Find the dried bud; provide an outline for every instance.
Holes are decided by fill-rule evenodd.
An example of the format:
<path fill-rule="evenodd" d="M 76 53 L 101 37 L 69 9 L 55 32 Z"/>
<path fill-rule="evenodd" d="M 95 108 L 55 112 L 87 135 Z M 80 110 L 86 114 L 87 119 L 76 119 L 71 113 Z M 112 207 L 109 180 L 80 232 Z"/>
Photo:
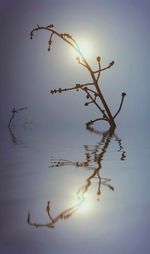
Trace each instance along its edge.
<path fill-rule="evenodd" d="M 59 93 L 63 92 L 62 91 L 60 87 L 59 89 Z"/>
<path fill-rule="evenodd" d="M 52 42 L 53 41 L 49 40 L 48 43 L 49 47 L 52 43 Z"/>
<path fill-rule="evenodd" d="M 88 103 L 83 104 L 86 106 L 88 106 Z"/>
<path fill-rule="evenodd" d="M 76 88 L 80 88 L 80 84 L 76 84 Z"/>
<path fill-rule="evenodd" d="M 89 95 L 87 95 L 86 98 L 89 99 Z"/>
<path fill-rule="evenodd" d="M 72 38 L 72 36 L 70 34 L 66 33 L 62 34 L 68 38 Z"/>
<path fill-rule="evenodd" d="M 97 62 L 100 62 L 101 58 L 100 56 L 97 56 L 96 60 L 97 58 Z"/>
<path fill-rule="evenodd" d="M 50 47 L 48 47 L 48 51 L 50 51 Z"/>
<path fill-rule="evenodd" d="M 126 93 L 124 91 L 122 94 L 122 97 L 125 97 L 126 95 Z"/>
<path fill-rule="evenodd" d="M 115 62 L 113 61 L 109 63 L 109 68 L 114 65 Z"/>
<path fill-rule="evenodd" d="M 50 28 L 53 28 L 54 26 L 55 25 L 51 24 L 47 26 Z"/>
<path fill-rule="evenodd" d="M 52 90 L 49 92 L 52 94 L 55 92 Z"/>
<path fill-rule="evenodd" d="M 92 120 L 86 123 L 87 127 L 88 127 L 93 124 Z"/>
<path fill-rule="evenodd" d="M 98 197 L 99 196 L 101 195 L 101 191 L 99 189 L 97 192 Z"/>

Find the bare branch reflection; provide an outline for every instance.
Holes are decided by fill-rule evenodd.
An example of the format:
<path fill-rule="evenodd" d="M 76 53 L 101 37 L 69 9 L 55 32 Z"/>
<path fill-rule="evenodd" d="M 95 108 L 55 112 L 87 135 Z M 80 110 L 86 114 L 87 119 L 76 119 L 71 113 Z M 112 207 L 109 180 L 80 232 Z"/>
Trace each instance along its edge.
<path fill-rule="evenodd" d="M 125 160 L 126 154 L 123 148 L 121 139 L 116 135 L 112 129 L 105 132 L 101 132 L 89 127 L 87 127 L 88 130 L 97 134 L 101 136 L 101 140 L 97 144 L 93 146 L 86 145 L 84 146 L 85 152 L 85 160 L 82 162 L 76 162 L 69 160 L 65 160 L 61 159 L 57 160 L 52 160 L 50 163 L 49 168 L 58 167 L 69 166 L 73 166 L 77 168 L 83 168 L 88 170 L 91 172 L 88 178 L 86 179 L 84 184 L 78 190 L 76 194 L 77 195 L 77 199 L 76 203 L 72 206 L 55 215 L 52 215 L 51 210 L 51 202 L 49 201 L 47 202 L 46 211 L 50 222 L 44 224 L 40 223 L 33 222 L 29 211 L 27 221 L 28 224 L 37 228 L 42 227 L 54 228 L 55 224 L 60 220 L 65 219 L 69 219 L 83 204 L 85 200 L 85 193 L 89 191 L 89 189 L 92 185 L 92 181 L 96 179 L 97 186 L 96 193 L 97 199 L 98 201 L 101 194 L 101 187 L 104 186 L 114 192 L 114 187 L 111 183 L 111 178 L 101 177 L 102 162 L 110 144 L 113 139 L 117 142 L 119 147 L 118 152 L 121 153 L 120 160 Z"/>
<path fill-rule="evenodd" d="M 17 137 L 12 129 L 13 128 L 8 128 L 11 138 L 12 143 L 16 145 L 20 145 L 24 143 L 24 142 Z"/>

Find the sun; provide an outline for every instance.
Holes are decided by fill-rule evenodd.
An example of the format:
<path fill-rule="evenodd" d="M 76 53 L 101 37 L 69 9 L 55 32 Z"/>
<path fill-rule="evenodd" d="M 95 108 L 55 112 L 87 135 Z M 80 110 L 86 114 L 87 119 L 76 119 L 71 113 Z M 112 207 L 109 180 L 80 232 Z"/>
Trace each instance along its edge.
<path fill-rule="evenodd" d="M 88 213 L 92 210 L 92 206 L 90 202 L 86 201 L 82 203 L 78 210 L 78 214 L 84 214 Z"/>
<path fill-rule="evenodd" d="M 92 57 L 93 53 L 92 45 L 91 44 L 87 39 L 83 38 L 78 38 L 80 39 L 76 39 L 77 42 L 79 46 L 80 50 L 85 58 L 88 59 L 90 59 Z M 80 56 L 78 52 L 77 52 L 73 49 L 72 48 L 72 53 L 75 58 Z"/>

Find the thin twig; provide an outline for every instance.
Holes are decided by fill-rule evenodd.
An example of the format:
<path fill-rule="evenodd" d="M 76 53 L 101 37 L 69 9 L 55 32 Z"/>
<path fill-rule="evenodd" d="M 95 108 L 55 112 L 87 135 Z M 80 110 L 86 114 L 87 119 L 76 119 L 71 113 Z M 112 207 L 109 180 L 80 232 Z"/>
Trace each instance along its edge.
<path fill-rule="evenodd" d="M 122 96 L 120 105 L 118 110 L 114 116 L 113 115 L 113 119 L 115 119 L 117 115 L 118 115 L 121 110 L 123 104 L 124 98 L 126 95 L 126 93 L 122 93 L 122 95 L 120 96 Z"/>
<path fill-rule="evenodd" d="M 98 79 L 99 81 L 101 71 L 103 71 L 109 68 L 114 65 L 114 61 L 110 62 L 108 66 L 104 68 L 101 68 L 101 62 L 100 64 L 101 59 L 98 55 L 97 60 L 99 69 L 97 71 L 93 71 L 91 67 L 81 51 L 81 50 L 77 42 L 70 34 L 66 33 L 60 33 L 55 30 L 53 24 L 51 24 L 47 26 L 39 26 L 39 25 L 30 32 L 30 38 L 32 39 L 34 35 L 34 33 L 38 31 L 39 30 L 45 30 L 51 33 L 50 38 L 48 42 L 49 46 L 48 50 L 50 50 L 50 47 L 52 43 L 52 37 L 55 35 L 71 46 L 80 56 L 81 57 L 77 57 L 77 60 L 79 64 L 80 64 L 87 69 L 92 79 L 92 84 L 95 86 L 96 92 L 92 90 L 89 90 L 90 92 L 95 93 L 96 96 L 98 96 L 104 108 L 104 110 L 101 109 L 101 108 L 96 101 L 96 98 L 93 99 L 91 95 L 90 96 L 88 91 L 85 91 L 92 100 L 91 103 L 93 102 L 98 108 L 104 116 L 112 128 L 115 129 L 116 125 L 114 119 L 116 117 L 120 110 L 116 113 L 114 117 L 113 117 L 109 108 L 98 85 Z M 76 88 L 77 92 L 79 88 L 83 90 L 84 92 L 84 90 L 81 84 L 79 87 L 68 88 L 62 89 L 60 88 L 51 90 L 51 94 L 59 92 L 60 93 L 66 91 L 75 90 Z M 96 79 L 95 73 L 96 74 L 98 74 Z M 87 85 L 88 84 L 84 85 L 87 86 Z"/>

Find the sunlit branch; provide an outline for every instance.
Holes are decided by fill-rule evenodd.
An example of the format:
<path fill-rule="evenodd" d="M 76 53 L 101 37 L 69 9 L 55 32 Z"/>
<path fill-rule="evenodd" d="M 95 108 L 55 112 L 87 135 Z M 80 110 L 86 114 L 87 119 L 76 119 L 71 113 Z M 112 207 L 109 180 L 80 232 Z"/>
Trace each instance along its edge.
<path fill-rule="evenodd" d="M 83 63 L 85 61 L 83 59 L 83 62 L 82 61 L 81 63 L 80 57 L 76 57 L 77 62 L 81 65 L 88 69 L 88 66 L 87 65 Z"/>
<path fill-rule="evenodd" d="M 83 60 L 86 64 L 87 62 L 85 59 L 85 58 L 82 53 L 78 44 L 75 40 L 76 39 L 73 39 L 71 35 L 67 33 L 60 33 L 55 30 L 54 31 L 54 26 L 55 25 L 51 24 L 47 26 L 41 26 L 37 25 L 37 27 L 31 30 L 30 34 L 30 38 L 33 39 L 34 33 L 38 31 L 39 30 L 47 30 L 47 31 L 52 33 L 52 36 L 55 35 L 57 36 L 68 44 L 79 54 L 80 54 L 83 59 Z M 52 42 L 52 41 L 50 40 L 51 41 L 50 46 Z M 88 67 L 87 65 L 86 67 Z"/>
<path fill-rule="evenodd" d="M 38 31 L 39 30 L 45 30 L 49 32 L 50 34 L 50 38 L 48 42 L 48 50 L 49 52 L 52 44 L 53 35 L 54 36 L 56 36 L 71 46 L 79 55 L 80 56 L 76 58 L 79 64 L 86 68 L 90 75 L 92 79 L 92 83 L 95 87 L 96 92 L 92 90 L 89 92 L 95 93 L 95 95 L 96 95 L 94 99 L 90 95 L 91 101 L 91 102 L 85 104 L 87 105 L 92 103 L 96 104 L 95 105 L 100 111 L 104 116 L 104 117 L 112 128 L 114 129 L 116 128 L 116 124 L 114 120 L 114 119 L 118 114 L 120 110 L 116 113 L 114 117 L 113 117 L 111 112 L 104 98 L 100 88 L 99 89 L 98 79 L 99 81 L 101 71 L 103 71 L 113 66 L 114 65 L 114 61 L 110 62 L 108 66 L 104 68 L 101 68 L 101 62 L 100 64 L 101 59 L 98 55 L 96 59 L 97 59 L 98 64 L 98 70 L 94 71 L 93 72 L 92 68 L 81 51 L 81 50 L 77 42 L 70 34 L 66 33 L 60 33 L 55 30 L 53 24 L 51 24 L 47 26 L 41 26 L 37 25 L 30 33 L 30 38 L 32 39 L 34 35 L 34 33 Z M 76 89 L 78 91 L 79 88 L 83 90 L 81 84 L 80 87 L 67 88 L 63 89 L 60 88 L 51 90 L 52 95 L 53 94 L 59 92 L 59 93 Z M 104 109 L 103 111 L 96 101 L 96 97 L 99 97 L 100 101 L 101 102 Z M 86 91 L 87 95 L 88 95 L 89 91 Z M 98 73 L 97 77 L 94 75 Z"/>
<path fill-rule="evenodd" d="M 65 209 L 65 210 L 54 217 L 51 216 L 50 209 L 49 204 L 50 206 L 50 201 L 47 202 L 47 204 L 46 211 L 50 220 L 50 222 L 48 223 L 43 224 L 39 223 L 32 222 L 31 215 L 29 211 L 28 213 L 27 222 L 28 224 L 37 228 L 39 227 L 43 227 L 54 228 L 55 225 L 57 221 L 61 219 L 61 220 L 64 219 L 68 219 L 77 211 L 84 201 L 84 196 L 82 195 L 81 194 L 78 198 L 78 202 L 73 206 L 71 208 Z M 48 206 L 48 210 L 47 208 Z"/>
<path fill-rule="evenodd" d="M 108 69 L 113 66 L 115 62 L 113 61 L 111 62 L 110 62 L 108 66 L 104 68 L 101 69 L 100 67 L 99 70 L 93 72 L 96 74 L 96 73 L 100 74 L 100 72 L 101 72 Z"/>

